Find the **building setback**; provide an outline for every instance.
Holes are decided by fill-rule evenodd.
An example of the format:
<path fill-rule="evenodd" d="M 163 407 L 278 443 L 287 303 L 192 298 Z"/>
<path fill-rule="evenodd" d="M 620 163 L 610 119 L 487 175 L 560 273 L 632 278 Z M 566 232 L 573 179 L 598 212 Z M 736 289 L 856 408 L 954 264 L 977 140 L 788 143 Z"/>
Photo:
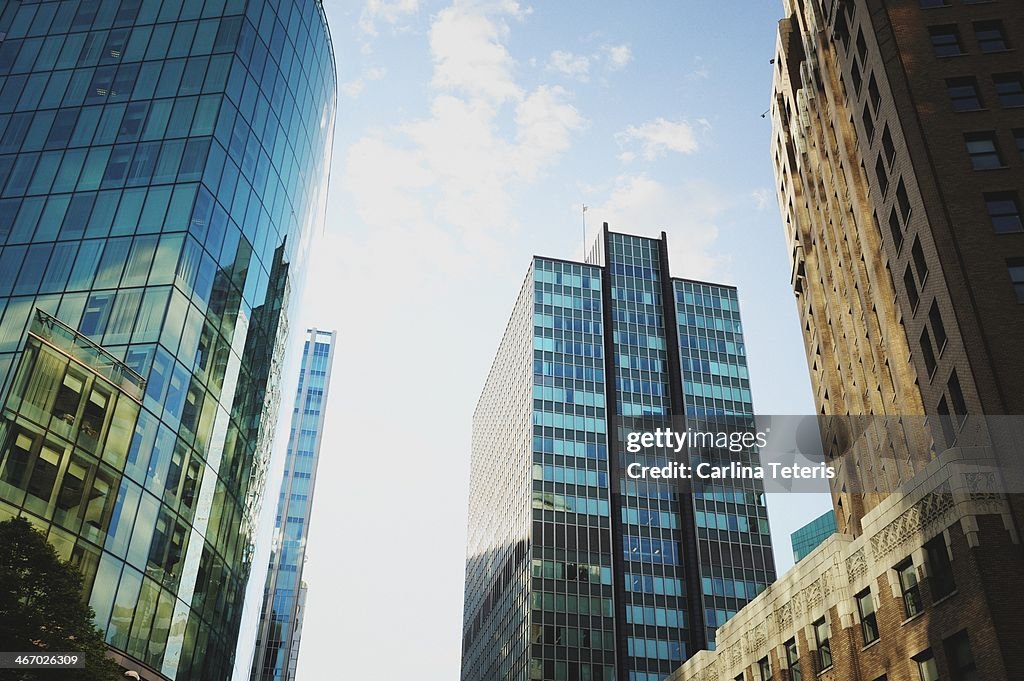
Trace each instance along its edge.
<path fill-rule="evenodd" d="M 0 5 L 0 273 L 0 517 L 26 516 L 83 575 L 86 594 L 113 657 L 145 679 L 222 680 L 231 673 L 251 554 L 251 542 L 277 410 L 280 368 L 290 312 L 301 288 L 309 239 L 322 225 L 336 95 L 332 48 L 320 3 L 241 0 L 5 2 Z"/>
<path fill-rule="evenodd" d="M 278 500 L 273 541 L 253 661 L 251 681 L 294 681 L 305 608 L 306 586 L 302 578 L 320 447 L 325 421 L 336 334 L 316 329 L 308 329 L 304 343 L 297 391 L 292 414 L 284 473 Z"/>
<path fill-rule="evenodd" d="M 659 681 L 697 650 L 714 645 L 715 630 L 775 578 L 764 497 L 759 479 L 687 488 L 673 482 L 626 479 L 628 462 L 665 463 L 665 456 L 626 453 L 618 426 L 633 418 L 683 417 L 694 429 L 715 418 L 751 419 L 752 405 L 735 288 L 669 277 L 667 238 L 652 239 L 611 232 L 606 225 L 587 263 L 534 257 L 474 414 L 463 647 L 462 681 L 546 679 L 562 681 Z M 683 455 L 694 464 L 707 452 L 685 451 Z M 753 454 L 746 450 L 733 458 L 749 464 Z"/>

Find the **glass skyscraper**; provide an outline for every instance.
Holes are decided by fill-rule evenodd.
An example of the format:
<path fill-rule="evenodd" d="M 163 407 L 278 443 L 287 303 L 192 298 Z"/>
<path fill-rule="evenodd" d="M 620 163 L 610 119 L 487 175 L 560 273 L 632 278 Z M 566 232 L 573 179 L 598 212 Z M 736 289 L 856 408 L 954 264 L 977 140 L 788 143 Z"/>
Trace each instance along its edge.
<path fill-rule="evenodd" d="M 624 424 L 632 419 L 681 419 L 695 429 L 723 422 L 750 425 L 753 412 L 736 291 L 731 287 L 669 277 L 667 241 L 611 232 L 606 225 L 587 263 L 534 257 L 474 414 L 463 640 L 462 681 L 520 680 L 583 681 L 661 681 L 698 649 L 713 647 L 715 629 L 775 579 L 764 494 L 760 480 L 731 480 L 719 485 L 631 479 L 624 472 L 631 461 L 660 466 L 679 455 L 626 453 Z M 695 447 L 684 454 L 691 465 L 721 456 Z M 754 463 L 756 452 L 747 450 L 730 456 L 741 463 Z"/>
<path fill-rule="evenodd" d="M 795 561 L 800 561 L 815 549 L 829 537 L 837 532 L 836 518 L 834 510 L 830 510 L 795 531 L 791 535 L 791 544 Z"/>
<path fill-rule="evenodd" d="M 294 681 L 305 605 L 306 586 L 302 576 L 319 452 L 324 425 L 335 344 L 335 333 L 309 328 L 304 342 L 298 386 L 292 414 L 284 472 L 277 505 L 272 549 L 265 587 L 251 675 L 252 681 Z"/>
<path fill-rule="evenodd" d="M 285 0 L 26 0 L 0 3 L 0 391 L 6 398 L 0 426 L 0 518 L 24 515 L 82 572 L 97 624 L 120 664 L 150 678 L 225 680 L 231 670 L 250 557 L 250 542 L 279 398 L 278 382 L 290 308 L 301 287 L 309 238 L 322 224 L 336 101 L 333 53 L 320 3 Z"/>

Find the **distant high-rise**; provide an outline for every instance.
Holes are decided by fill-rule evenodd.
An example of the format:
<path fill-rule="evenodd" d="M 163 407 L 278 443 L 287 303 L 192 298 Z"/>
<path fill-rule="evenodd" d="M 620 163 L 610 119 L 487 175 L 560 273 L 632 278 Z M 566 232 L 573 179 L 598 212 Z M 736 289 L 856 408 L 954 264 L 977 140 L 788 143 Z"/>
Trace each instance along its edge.
<path fill-rule="evenodd" d="M 806 556 L 830 536 L 836 532 L 836 528 L 834 510 L 829 510 L 814 520 L 795 531 L 791 535 L 791 542 L 795 561 L 799 561 Z"/>
<path fill-rule="evenodd" d="M 26 516 L 84 576 L 85 591 L 114 658 L 146 679 L 221 681 L 231 672 L 251 554 L 250 545 L 279 398 L 278 382 L 290 311 L 303 282 L 309 240 L 323 225 L 337 83 L 331 44 L 320 2 L 219 0 L 28 1 L 0 3 L 0 392 L 5 400 L 0 427 L 0 517 Z"/>
<path fill-rule="evenodd" d="M 320 446 L 325 420 L 336 333 L 309 328 L 304 343 L 297 391 L 291 421 L 284 473 L 277 506 L 273 542 L 253 660 L 252 681 L 294 681 L 298 656 L 302 620 L 305 608 L 306 587 L 302 577 Z"/>
<path fill-rule="evenodd" d="M 1024 69 L 1019 50 L 1024 41 L 1024 2 L 957 0 L 785 0 L 774 70 L 772 153 L 811 376 L 820 413 L 827 416 L 887 415 L 890 426 L 907 432 L 885 438 L 892 450 L 847 449 L 842 432 L 827 440 L 839 471 L 833 486 L 838 530 L 857 535 L 863 516 L 943 450 L 986 441 L 977 420 L 965 427 L 965 415 L 1024 415 L 1024 226 L 1021 201 L 1024 185 Z M 1018 524 L 1024 521 L 1024 506 L 1013 500 Z"/>
<path fill-rule="evenodd" d="M 660 681 L 696 650 L 714 645 L 715 630 L 775 578 L 765 501 L 760 480 L 736 480 L 720 485 L 630 479 L 624 468 L 645 455 L 626 453 L 621 419 L 677 417 L 695 428 L 720 417 L 749 422 L 753 410 L 736 290 L 732 287 L 674 278 L 669 275 L 667 241 L 611 232 L 605 227 L 588 263 L 534 257 L 474 414 L 463 642 L 462 680 Z M 682 454 L 691 464 L 710 456 L 707 451 L 687 450 Z M 749 463 L 756 454 L 746 449 L 733 457 Z"/>

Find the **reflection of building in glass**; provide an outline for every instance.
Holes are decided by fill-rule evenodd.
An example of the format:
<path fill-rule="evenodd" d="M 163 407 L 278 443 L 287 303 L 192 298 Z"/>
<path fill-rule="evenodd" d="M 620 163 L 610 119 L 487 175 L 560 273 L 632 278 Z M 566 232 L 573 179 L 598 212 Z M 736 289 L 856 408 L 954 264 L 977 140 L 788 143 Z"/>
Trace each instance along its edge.
<path fill-rule="evenodd" d="M 799 561 L 807 555 L 830 536 L 836 532 L 836 528 L 834 510 L 830 510 L 791 534 L 791 542 L 795 561 Z"/>
<path fill-rule="evenodd" d="M 222 1 L 216 2 L 12 2 L 0 8 L 0 388 L 6 397 L 0 445 L 0 517 L 23 514 L 84 574 L 89 601 L 114 656 L 147 678 L 224 680 L 230 674 L 250 557 L 250 540 L 278 397 L 277 383 L 289 311 L 301 283 L 309 239 L 322 220 L 335 104 L 334 58 L 319 3 Z"/>
<path fill-rule="evenodd" d="M 714 631 L 775 578 L 766 511 L 760 480 L 733 481 L 726 485 L 695 484 L 691 493 L 680 483 L 626 479 L 623 467 L 642 456 L 627 455 L 613 425 L 617 417 L 683 417 L 696 430 L 722 416 L 750 417 L 752 405 L 735 288 L 669 277 L 667 241 L 609 232 L 606 227 L 587 264 L 535 257 L 513 311 L 474 416 L 462 672 L 463 681 L 502 679 L 659 681 L 698 649 L 714 645 Z M 689 450 L 685 454 L 693 463 L 703 454 Z M 744 462 L 753 455 L 747 450 L 734 456 Z"/>
<path fill-rule="evenodd" d="M 335 333 L 309 329 L 304 344 L 297 392 L 293 409 L 284 472 L 277 507 L 273 545 L 263 598 L 263 603 L 253 662 L 252 681 L 289 681 L 294 679 L 300 641 L 301 626 L 305 608 L 306 586 L 302 579 L 302 574 L 321 439 L 325 422 L 331 368 L 335 343 Z"/>

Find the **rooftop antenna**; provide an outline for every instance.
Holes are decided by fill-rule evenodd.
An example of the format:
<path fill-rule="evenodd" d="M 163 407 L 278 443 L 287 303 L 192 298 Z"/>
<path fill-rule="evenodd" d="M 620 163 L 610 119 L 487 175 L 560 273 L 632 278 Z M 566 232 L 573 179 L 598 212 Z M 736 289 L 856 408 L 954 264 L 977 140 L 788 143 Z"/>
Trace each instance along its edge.
<path fill-rule="evenodd" d="M 587 235 L 586 220 L 586 214 L 587 208 L 586 204 L 582 204 L 582 222 L 583 234 L 582 232 L 583 240 L 582 244 L 583 246 L 583 260 L 585 263 L 587 256 L 587 248 L 586 239 Z"/>

